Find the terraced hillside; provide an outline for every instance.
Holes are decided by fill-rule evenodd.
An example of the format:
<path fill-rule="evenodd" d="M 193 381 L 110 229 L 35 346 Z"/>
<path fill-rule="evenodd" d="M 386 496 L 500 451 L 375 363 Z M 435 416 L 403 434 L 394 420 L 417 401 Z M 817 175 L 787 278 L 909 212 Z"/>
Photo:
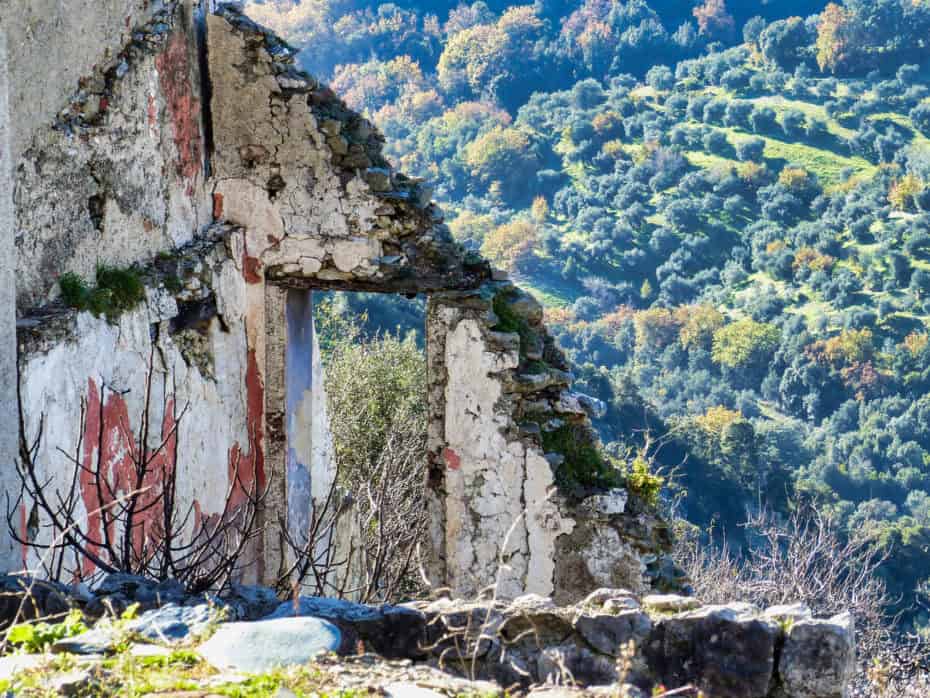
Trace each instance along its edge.
<path fill-rule="evenodd" d="M 761 502 L 775 507 L 811 495 L 851 529 L 870 531 L 893 549 L 887 579 L 906 596 L 926 560 L 930 426 L 928 327 L 930 320 L 930 225 L 925 211 L 930 199 L 930 143 L 925 134 L 926 72 L 904 67 L 895 76 L 848 80 L 773 72 L 748 45 L 679 65 L 675 74 L 657 68 L 643 84 L 629 80 L 583 85 L 534 100 L 520 111 L 514 126 L 532 134 L 561 186 L 522 213 L 523 228 L 512 221 L 485 234 L 484 248 L 543 298 L 591 389 L 615 407 L 601 425 L 604 435 L 627 446 L 631 428 L 645 428 L 643 406 L 652 414 L 652 429 L 675 435 L 676 444 L 658 457 L 670 468 L 683 458 L 684 515 L 705 527 L 713 522 L 739 540 L 738 521 Z M 466 200 L 458 221 L 474 219 Z"/>

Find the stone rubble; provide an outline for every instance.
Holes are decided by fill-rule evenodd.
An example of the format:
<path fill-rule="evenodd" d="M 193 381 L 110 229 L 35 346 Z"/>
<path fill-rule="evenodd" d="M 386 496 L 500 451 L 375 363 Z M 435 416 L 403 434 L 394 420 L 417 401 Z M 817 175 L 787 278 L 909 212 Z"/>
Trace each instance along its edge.
<path fill-rule="evenodd" d="M 382 679 L 401 692 L 409 684 L 442 692 L 477 680 L 492 690 L 556 697 L 555 686 L 580 688 L 590 692 L 624 689 L 629 696 L 648 695 L 658 684 L 670 689 L 693 686 L 716 698 L 841 698 L 852 679 L 855 663 L 855 635 L 849 614 L 818 620 L 804 607 L 774 607 L 765 611 L 744 603 L 703 607 L 697 599 L 682 597 L 640 597 L 624 589 L 598 589 L 576 605 L 559 606 L 550 598 L 529 594 L 510 601 L 491 598 L 467 601 L 442 598 L 399 605 L 368 606 L 338 599 L 303 597 L 281 602 L 267 614 L 273 592 L 258 587 L 236 589 L 207 605 L 193 596 L 149 610 L 118 628 L 106 622 L 82 635 L 57 641 L 52 650 L 85 656 L 90 663 L 114 651 L 121 638 L 132 637 L 134 655 L 152 654 L 159 647 L 192 647 L 218 670 L 243 674 L 302 664 L 328 654 L 327 665 L 347 671 L 346 686 L 356 685 L 348 677 L 362 665 L 370 668 L 356 678 L 370 686 Z M 173 588 L 171 582 L 159 585 L 126 575 L 112 575 L 97 587 L 103 598 L 117 594 L 150 600 L 154 588 Z M 75 597 L 70 602 L 76 607 L 92 605 Z"/>

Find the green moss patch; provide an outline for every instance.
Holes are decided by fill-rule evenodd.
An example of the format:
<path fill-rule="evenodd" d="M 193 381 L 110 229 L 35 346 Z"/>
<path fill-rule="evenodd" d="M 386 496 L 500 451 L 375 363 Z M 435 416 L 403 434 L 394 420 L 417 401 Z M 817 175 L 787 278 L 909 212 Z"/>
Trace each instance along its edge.
<path fill-rule="evenodd" d="M 59 280 L 59 285 L 63 302 L 68 306 L 78 310 L 90 312 L 96 317 L 104 316 L 112 323 L 122 314 L 135 308 L 145 299 L 145 286 L 139 274 L 134 269 L 121 269 L 100 264 L 96 271 L 96 285 L 92 286 L 72 271 L 62 275 Z"/>
<path fill-rule="evenodd" d="M 564 457 L 564 461 L 556 470 L 556 481 L 560 488 L 571 489 L 578 486 L 585 487 L 615 487 L 622 484 L 620 473 L 616 470 L 583 428 L 571 425 L 565 425 L 554 430 L 542 432 L 542 444 L 545 452 L 559 454 Z"/>

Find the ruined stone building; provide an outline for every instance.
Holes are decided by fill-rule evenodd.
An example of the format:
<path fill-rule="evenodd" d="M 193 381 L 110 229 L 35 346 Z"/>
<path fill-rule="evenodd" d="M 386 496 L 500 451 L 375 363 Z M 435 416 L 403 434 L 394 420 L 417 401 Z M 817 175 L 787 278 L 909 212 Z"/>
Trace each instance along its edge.
<path fill-rule="evenodd" d="M 295 69 L 293 49 L 230 7 L 211 8 L 193 0 L 79 0 L 65 3 L 13 0 L 0 7 L 0 456 L 4 492 L 18 531 L 0 533 L 2 568 L 35 567 L 37 553 L 18 542 L 50 535 L 33 500 L 17 500 L 21 462 L 31 457 L 46 495 L 74 496 L 85 531 L 93 538 L 108 535 L 97 511 L 133 484 L 133 454 L 155 453 L 149 486 L 155 491 L 170 473 L 177 483 L 177 505 L 192 511 L 191 526 L 221 513 L 229 492 L 258 479 L 272 488 L 260 515 L 269 521 L 280 515 L 298 536 L 332 483 L 333 467 L 312 318 L 314 288 L 428 295 L 429 445 L 430 574 L 433 582 L 467 595 L 494 583 L 502 597 L 534 592 L 569 601 L 599 587 L 647 588 L 659 573 L 668 533 L 649 508 L 624 489 L 559 491 L 554 476 L 571 454 L 545 451 L 543 434 L 565 428 L 590 440 L 589 402 L 570 391 L 568 366 L 543 327 L 541 306 L 454 243 L 426 185 L 394 171 L 381 155 L 381 137 L 367 120 L 349 110 L 328 88 Z M 99 266 L 133 270 L 144 282 L 144 302 L 121 313 L 105 306 L 80 310 L 62 301 L 63 279 L 93 284 Z M 258 548 L 257 578 L 271 579 L 287 556 L 277 535 L 268 532 Z M 93 486 L 92 472 L 104 473 L 110 492 Z M 155 524 L 141 536 L 158 535 Z"/>

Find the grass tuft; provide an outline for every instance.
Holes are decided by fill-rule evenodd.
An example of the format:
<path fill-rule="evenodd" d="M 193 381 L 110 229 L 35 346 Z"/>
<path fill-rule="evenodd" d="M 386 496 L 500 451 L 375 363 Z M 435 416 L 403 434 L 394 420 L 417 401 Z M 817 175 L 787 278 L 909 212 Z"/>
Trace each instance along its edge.
<path fill-rule="evenodd" d="M 96 271 L 96 285 L 92 287 L 83 279 L 72 271 L 62 275 L 59 280 L 62 300 L 68 306 L 78 310 L 91 312 L 95 317 L 105 316 L 112 323 L 121 315 L 137 307 L 145 298 L 145 286 L 139 274 L 134 269 L 121 269 L 100 264 Z"/>

